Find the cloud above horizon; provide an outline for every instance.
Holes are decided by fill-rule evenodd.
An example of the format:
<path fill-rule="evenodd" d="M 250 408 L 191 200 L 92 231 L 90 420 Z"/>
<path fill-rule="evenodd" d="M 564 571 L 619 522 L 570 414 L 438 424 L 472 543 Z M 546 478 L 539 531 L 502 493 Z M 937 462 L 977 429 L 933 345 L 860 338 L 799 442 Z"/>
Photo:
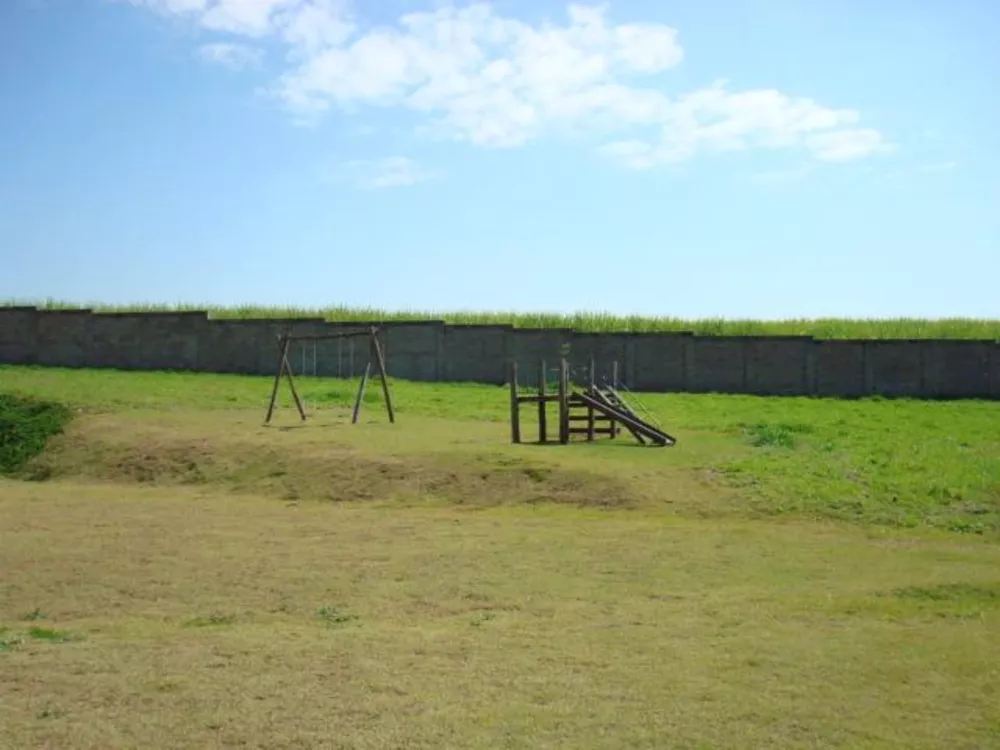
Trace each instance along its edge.
<path fill-rule="evenodd" d="M 487 148 L 513 148 L 544 137 L 586 135 L 596 140 L 595 152 L 628 168 L 641 170 L 688 160 L 702 154 L 752 149 L 797 149 L 821 162 L 849 162 L 892 149 L 880 131 L 863 125 L 856 109 L 828 107 L 812 99 L 771 89 L 732 91 L 724 80 L 673 98 L 662 92 L 661 78 L 685 60 L 676 28 L 649 22 L 611 23 L 609 4 L 567 6 L 564 23 L 533 24 L 501 15 L 483 1 L 463 6 L 434 4 L 436 9 L 403 14 L 393 26 L 366 28 L 346 0 L 127 0 L 169 15 L 185 17 L 207 31 L 284 47 L 284 68 L 266 89 L 299 122 L 317 123 L 332 110 L 359 112 L 365 107 L 406 111 L 420 119 L 419 132 Z M 252 56 L 251 46 L 215 44 L 216 61 L 236 68 L 241 50 Z"/>
<path fill-rule="evenodd" d="M 410 186 L 436 179 L 439 175 L 418 165 L 414 160 L 403 156 L 394 156 L 375 160 L 356 160 L 348 162 L 334 175 L 334 179 L 341 177 L 348 179 L 356 188 L 363 190 L 380 190 Z"/>
<path fill-rule="evenodd" d="M 204 60 L 235 70 L 242 70 L 248 67 L 255 67 L 259 65 L 263 57 L 263 51 L 257 48 L 248 45 L 224 42 L 218 42 L 202 45 L 198 51 L 199 56 Z"/>

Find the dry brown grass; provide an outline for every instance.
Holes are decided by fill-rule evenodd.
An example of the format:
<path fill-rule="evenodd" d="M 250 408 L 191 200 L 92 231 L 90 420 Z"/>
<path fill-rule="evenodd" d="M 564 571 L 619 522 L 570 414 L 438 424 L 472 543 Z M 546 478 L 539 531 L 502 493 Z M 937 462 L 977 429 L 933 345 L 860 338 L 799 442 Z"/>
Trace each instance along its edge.
<path fill-rule="evenodd" d="M 289 421 L 264 429 L 256 412 L 238 411 L 210 413 L 135 412 L 85 415 L 73 423 L 30 468 L 36 478 L 68 478 L 161 485 L 212 485 L 243 494 L 252 493 L 289 500 L 365 501 L 396 504 L 440 501 L 452 505 L 488 506 L 545 502 L 578 506 L 626 509 L 676 500 L 693 509 L 728 497 L 722 487 L 705 485 L 685 467 L 673 464 L 665 452 L 637 451 L 623 441 L 623 450 L 593 450 L 583 445 L 570 450 L 505 445 L 505 425 L 409 417 L 403 429 L 374 420 L 362 428 L 347 426 L 342 411 L 323 412 L 304 424 Z"/>
<path fill-rule="evenodd" d="M 276 427 L 261 428 L 261 410 L 147 407 L 88 409 L 31 467 L 37 482 L 0 481 L 0 748 L 549 748 L 1000 748 L 1000 548 L 993 537 L 803 521 L 736 518 L 740 496 L 698 466 L 753 450 L 731 438 L 692 426 L 676 451 L 581 445 L 566 449 L 507 445 L 504 422 L 410 414 L 394 428 L 373 412 L 369 423 L 352 429 L 337 409 L 324 409 L 303 428 L 284 411 Z"/>
<path fill-rule="evenodd" d="M 985 748 L 999 744 L 1000 628 L 996 591 L 1000 549 L 983 540 L 893 534 L 830 526 L 674 520 L 646 512 L 619 513 L 548 506 L 477 509 L 376 507 L 370 504 L 290 503 L 220 492 L 214 487 L 132 487 L 63 482 L 0 484 L 0 621 L 13 648 L 0 654 L 0 747 L 89 748 L 685 747 L 820 747 Z M 900 589 L 961 582 L 968 590 L 959 599 L 901 596 Z M 30 637 L 29 628 L 40 626 L 68 635 L 67 643 Z"/>

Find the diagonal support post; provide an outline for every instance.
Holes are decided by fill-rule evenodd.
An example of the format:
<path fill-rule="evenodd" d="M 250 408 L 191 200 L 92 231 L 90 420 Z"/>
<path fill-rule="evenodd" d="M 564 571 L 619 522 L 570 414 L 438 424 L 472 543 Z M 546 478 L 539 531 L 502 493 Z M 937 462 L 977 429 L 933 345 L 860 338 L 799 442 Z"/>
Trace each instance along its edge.
<path fill-rule="evenodd" d="M 288 352 L 291 339 L 286 333 L 279 338 L 279 356 L 270 400 L 265 419 L 265 425 L 270 423 L 273 415 L 282 376 L 287 377 L 288 381 L 297 409 L 302 420 L 306 421 L 306 414 L 296 389 L 288 358 Z"/>
<path fill-rule="evenodd" d="M 385 400 L 386 408 L 390 423 L 395 423 L 394 413 L 394 409 L 388 383 L 388 379 L 386 367 L 382 351 L 377 336 L 378 330 L 374 325 L 371 329 L 371 339 L 372 349 L 377 366 Z"/>

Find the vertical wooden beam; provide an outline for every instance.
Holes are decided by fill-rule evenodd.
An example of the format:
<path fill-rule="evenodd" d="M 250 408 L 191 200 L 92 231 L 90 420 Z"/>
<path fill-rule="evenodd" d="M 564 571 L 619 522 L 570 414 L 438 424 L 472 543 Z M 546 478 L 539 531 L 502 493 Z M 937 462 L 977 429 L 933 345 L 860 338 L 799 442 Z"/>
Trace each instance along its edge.
<path fill-rule="evenodd" d="M 538 415 L 539 443 L 543 444 L 547 442 L 547 405 L 545 400 L 546 390 L 546 363 L 542 359 L 539 369 L 539 386 L 538 391 L 540 398 L 538 405 Z"/>
<path fill-rule="evenodd" d="M 379 371 L 382 388 L 390 423 L 394 423 L 394 410 L 387 380 L 387 371 L 383 355 L 378 340 L 376 327 L 371 327 L 371 342 L 373 351 Z"/>
<path fill-rule="evenodd" d="M 511 431 L 512 443 L 517 444 L 521 442 L 520 431 L 518 389 L 518 370 L 517 361 L 511 362 L 510 377 L 510 409 Z"/>
<path fill-rule="evenodd" d="M 357 394 L 352 417 L 352 424 L 356 424 L 358 420 L 367 383 L 371 367 L 371 362 L 369 361 L 366 365 L 359 387 Z"/>
<path fill-rule="evenodd" d="M 616 359 L 612 364 L 612 387 L 617 393 L 619 385 L 619 364 Z M 617 434 L 617 424 L 613 419 L 609 421 L 610 436 L 613 440 Z"/>
<path fill-rule="evenodd" d="M 593 407 L 587 406 L 587 438 L 588 442 L 594 441 L 595 418 L 595 413 Z M 596 381 L 595 362 L 593 357 L 591 357 L 589 366 L 588 391 L 593 396 L 596 388 Z"/>
<path fill-rule="evenodd" d="M 287 335 L 283 334 L 279 338 L 278 348 L 279 352 L 278 356 L 274 382 L 270 400 L 265 419 L 265 424 L 269 424 L 272 418 L 282 374 L 284 370 L 284 363 L 289 343 Z"/>
<path fill-rule="evenodd" d="M 559 439 L 561 444 L 567 444 L 569 441 L 569 420 L 568 397 L 568 364 L 566 358 L 560 358 L 560 369 L 558 399 L 559 403 Z"/>

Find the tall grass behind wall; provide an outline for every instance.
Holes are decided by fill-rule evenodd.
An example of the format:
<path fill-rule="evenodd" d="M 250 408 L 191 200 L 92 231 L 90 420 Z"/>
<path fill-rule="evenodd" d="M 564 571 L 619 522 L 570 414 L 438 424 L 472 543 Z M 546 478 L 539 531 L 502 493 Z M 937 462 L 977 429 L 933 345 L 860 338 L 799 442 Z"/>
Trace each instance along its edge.
<path fill-rule="evenodd" d="M 949 318 L 945 319 L 900 318 L 886 319 L 847 319 L 835 318 L 767 320 L 709 318 L 705 319 L 687 319 L 665 316 L 616 315 L 598 312 L 580 312 L 568 314 L 520 312 L 455 312 L 400 310 L 394 311 L 362 307 L 333 306 L 321 308 L 245 305 L 233 306 L 144 304 L 110 305 L 99 303 L 74 303 L 55 300 L 40 301 L 8 301 L 8 305 L 28 305 L 46 309 L 86 308 L 101 312 L 161 312 L 206 310 L 212 318 L 233 319 L 291 317 L 322 317 L 329 321 L 409 321 L 433 319 L 455 324 L 503 324 L 528 329 L 565 328 L 583 332 L 611 333 L 688 332 L 704 335 L 801 335 L 824 339 L 974 339 L 1000 341 L 1000 319 Z"/>

